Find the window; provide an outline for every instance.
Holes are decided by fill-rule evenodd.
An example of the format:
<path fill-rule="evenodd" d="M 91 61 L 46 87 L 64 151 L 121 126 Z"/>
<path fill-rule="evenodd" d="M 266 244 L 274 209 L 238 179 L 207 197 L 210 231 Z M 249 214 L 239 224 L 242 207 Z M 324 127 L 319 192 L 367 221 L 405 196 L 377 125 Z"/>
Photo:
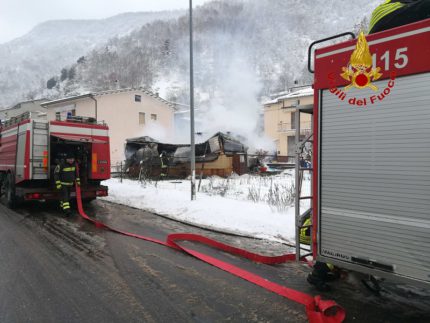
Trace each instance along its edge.
<path fill-rule="evenodd" d="M 295 129 L 295 120 L 296 112 L 291 112 L 291 129 Z"/>
<path fill-rule="evenodd" d="M 135 95 L 135 102 L 141 102 L 141 95 Z"/>
<path fill-rule="evenodd" d="M 296 100 L 291 102 L 291 107 L 296 107 L 300 105 L 300 100 Z"/>
<path fill-rule="evenodd" d="M 295 147 L 296 149 L 295 140 L 295 136 L 288 136 L 287 147 L 287 155 L 290 156 L 294 156 L 295 154 Z"/>
<path fill-rule="evenodd" d="M 145 124 L 145 113 L 141 112 L 139 112 L 139 123 L 140 125 Z"/>
<path fill-rule="evenodd" d="M 155 114 L 151 114 L 151 120 L 156 121 L 157 119 L 157 115 Z"/>

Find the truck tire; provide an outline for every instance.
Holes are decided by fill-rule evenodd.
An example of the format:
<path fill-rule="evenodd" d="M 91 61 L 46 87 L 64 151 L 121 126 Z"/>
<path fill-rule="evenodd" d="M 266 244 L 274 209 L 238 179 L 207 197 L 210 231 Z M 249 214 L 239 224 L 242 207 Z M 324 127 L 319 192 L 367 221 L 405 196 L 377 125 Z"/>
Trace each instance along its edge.
<path fill-rule="evenodd" d="M 96 200 L 95 196 L 94 198 L 86 198 L 82 199 L 82 203 L 86 205 L 90 203 L 95 200 Z"/>
<path fill-rule="evenodd" d="M 5 190 L 6 204 L 9 208 L 13 209 L 17 205 L 17 201 L 15 189 L 15 182 L 13 177 L 11 173 L 8 173 L 5 185 Z"/>
<path fill-rule="evenodd" d="M 5 188 L 4 190 L 4 182 L 6 179 L 6 174 L 5 176 L 2 172 L 0 175 L 0 199 L 3 196 Z"/>

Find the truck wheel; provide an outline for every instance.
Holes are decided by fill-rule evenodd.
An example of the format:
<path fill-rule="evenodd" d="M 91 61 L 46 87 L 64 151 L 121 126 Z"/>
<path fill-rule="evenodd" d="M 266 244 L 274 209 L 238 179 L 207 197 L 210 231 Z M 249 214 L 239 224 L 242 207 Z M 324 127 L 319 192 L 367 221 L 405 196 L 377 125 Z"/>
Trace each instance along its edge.
<path fill-rule="evenodd" d="M 1 197 L 4 193 L 4 180 L 5 182 L 4 176 L 5 178 L 4 174 L 0 174 L 0 199 Z"/>
<path fill-rule="evenodd" d="M 97 199 L 95 198 L 84 198 L 83 200 L 82 198 L 82 203 L 86 205 L 90 203 L 95 200 Z"/>
<path fill-rule="evenodd" d="M 13 176 L 9 173 L 7 176 L 7 179 L 5 185 L 5 194 L 7 203 L 6 203 L 9 208 L 13 208 L 16 206 L 16 202 L 15 185 Z"/>

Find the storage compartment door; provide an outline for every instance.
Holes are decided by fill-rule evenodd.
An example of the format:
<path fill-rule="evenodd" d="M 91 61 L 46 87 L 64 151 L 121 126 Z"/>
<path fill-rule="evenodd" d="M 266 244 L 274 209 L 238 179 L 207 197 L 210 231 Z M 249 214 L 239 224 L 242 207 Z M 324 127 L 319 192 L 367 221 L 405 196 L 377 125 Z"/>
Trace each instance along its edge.
<path fill-rule="evenodd" d="M 358 271 L 370 267 L 423 281 L 430 282 L 430 73 L 397 78 L 394 87 L 389 95 L 371 105 L 369 98 L 382 92 L 387 86 L 387 80 L 375 82 L 379 91 L 351 89 L 346 92 L 347 98 L 343 101 L 326 89 L 322 94 L 322 107 L 320 111 L 320 149 L 319 190 L 320 198 L 319 255 L 356 265 Z M 358 99 L 367 98 L 367 105 L 358 106 L 349 104 L 347 100 L 354 97 Z"/>

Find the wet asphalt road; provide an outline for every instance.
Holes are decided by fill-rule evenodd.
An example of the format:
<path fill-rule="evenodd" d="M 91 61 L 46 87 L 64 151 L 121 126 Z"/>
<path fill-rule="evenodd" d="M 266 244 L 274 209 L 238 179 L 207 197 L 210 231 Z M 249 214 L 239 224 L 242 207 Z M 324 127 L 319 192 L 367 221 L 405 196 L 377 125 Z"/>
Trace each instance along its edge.
<path fill-rule="evenodd" d="M 0 322 L 242 322 L 306 322 L 306 314 L 302 306 L 278 296 L 175 250 L 147 242 L 123 236 L 96 228 L 76 215 L 69 219 L 64 219 L 52 204 L 26 204 L 13 212 L 0 204 Z M 384 284 L 382 297 L 377 297 L 365 289 L 360 283 L 350 277 L 334 284 L 334 291 L 326 293 L 322 297 L 333 299 L 346 308 L 348 322 L 430 322 L 430 293 L 416 288 Z M 209 232 L 182 224 L 139 210 L 96 200 L 86 208 L 87 213 L 117 228 L 163 240 L 168 233 L 177 232 L 199 233 L 226 243 L 252 251 L 272 255 L 285 253 L 291 251 L 285 245 Z M 318 294 L 304 280 L 310 268 L 302 264 L 289 263 L 277 266 L 270 266 L 255 264 L 209 248 L 193 245 L 194 248 L 263 276 L 272 281 L 312 294 Z"/>

